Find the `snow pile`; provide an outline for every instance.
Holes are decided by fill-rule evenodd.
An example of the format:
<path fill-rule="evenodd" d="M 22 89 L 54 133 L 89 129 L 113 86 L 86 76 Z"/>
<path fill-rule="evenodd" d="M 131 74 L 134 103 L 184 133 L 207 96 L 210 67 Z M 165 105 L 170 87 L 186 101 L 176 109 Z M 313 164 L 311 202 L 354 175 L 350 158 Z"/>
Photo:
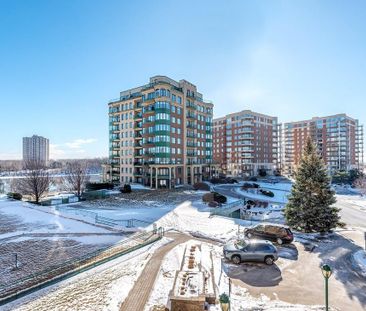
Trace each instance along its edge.
<path fill-rule="evenodd" d="M 189 200 L 177 206 L 174 210 L 173 210 L 157 221 L 157 225 L 165 228 L 165 230 L 170 229 L 175 229 L 179 231 L 191 233 L 196 236 L 206 237 L 226 241 L 236 236 L 239 225 L 244 226 L 249 226 L 251 221 L 248 221 L 237 219 L 221 217 L 217 216 L 211 217 L 209 212 L 199 211 Z"/>
<path fill-rule="evenodd" d="M 353 254 L 352 256 L 354 264 L 359 270 L 359 273 L 366 277 L 366 251 L 361 249 Z"/>
<path fill-rule="evenodd" d="M 51 305 L 53 310 L 63 311 L 74 310 L 84 310 L 103 311 L 101 310 L 115 311 L 119 310 L 121 305 L 154 252 L 163 245 L 169 242 L 169 239 L 165 238 L 156 243 L 145 247 L 95 268 L 52 286 L 36 292 L 7 305 L 3 306 L 1 310 L 6 311 L 14 310 L 17 311 L 49 311 Z"/>

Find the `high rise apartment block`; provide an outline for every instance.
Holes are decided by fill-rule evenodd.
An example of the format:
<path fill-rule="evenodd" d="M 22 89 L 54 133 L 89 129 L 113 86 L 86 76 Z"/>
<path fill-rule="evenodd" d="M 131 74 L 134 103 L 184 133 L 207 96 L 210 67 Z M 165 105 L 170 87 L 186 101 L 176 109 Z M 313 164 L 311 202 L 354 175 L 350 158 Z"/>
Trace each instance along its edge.
<path fill-rule="evenodd" d="M 27 162 L 32 161 L 34 161 L 45 166 L 48 165 L 49 159 L 49 140 L 46 138 L 40 136 L 34 135 L 31 137 L 23 137 L 23 161 Z"/>
<path fill-rule="evenodd" d="M 203 100 L 202 94 L 198 92 L 196 86 L 185 80 L 176 81 L 164 76 L 153 76 L 148 84 L 121 92 L 119 98 L 109 103 L 109 149 L 110 165 L 104 177 L 115 183 L 138 183 L 155 188 L 170 188 L 176 185 L 185 184 L 192 184 L 209 177 L 213 170 L 212 155 L 212 126 L 213 104 Z"/>
<path fill-rule="evenodd" d="M 220 164 L 221 172 L 230 176 L 251 176 L 256 175 L 262 170 L 268 174 L 272 174 L 278 169 L 279 157 L 279 127 L 277 117 L 274 117 L 246 110 L 245 110 L 240 112 L 229 114 L 224 117 L 214 119 L 214 144 L 213 155 L 215 163 Z"/>
<path fill-rule="evenodd" d="M 292 174 L 295 168 L 299 163 L 304 145 L 307 137 L 310 136 L 316 145 L 318 150 L 325 162 L 330 173 L 339 170 L 348 170 L 352 168 L 357 168 L 362 166 L 363 162 L 363 126 L 359 124 L 359 121 L 350 117 L 345 114 L 338 114 L 333 116 L 321 117 L 314 117 L 309 120 L 300 121 L 285 123 L 283 129 L 283 168 L 285 174 Z"/>

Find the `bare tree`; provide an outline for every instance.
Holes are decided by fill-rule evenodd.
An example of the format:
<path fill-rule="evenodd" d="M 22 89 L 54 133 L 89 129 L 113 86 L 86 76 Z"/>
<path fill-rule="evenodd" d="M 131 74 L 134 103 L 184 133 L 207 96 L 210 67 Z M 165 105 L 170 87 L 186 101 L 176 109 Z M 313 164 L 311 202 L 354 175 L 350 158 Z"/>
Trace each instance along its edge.
<path fill-rule="evenodd" d="M 19 192 L 23 195 L 28 195 L 32 197 L 37 204 L 40 202 L 41 198 L 45 196 L 49 190 L 50 184 L 51 186 L 52 181 L 51 177 L 45 166 L 41 162 L 34 160 L 29 161 L 25 161 L 24 166 L 25 172 L 24 177 L 18 179 L 16 187 L 18 192 Z"/>
<path fill-rule="evenodd" d="M 67 167 L 65 171 L 65 175 L 64 180 L 67 190 L 72 192 L 80 198 L 85 190 L 86 184 L 90 181 L 90 177 L 88 174 L 88 163 L 85 161 L 75 161 L 67 163 Z"/>
<path fill-rule="evenodd" d="M 353 185 L 359 190 L 362 195 L 362 196 L 366 195 L 366 177 L 362 176 L 358 178 L 355 181 Z"/>

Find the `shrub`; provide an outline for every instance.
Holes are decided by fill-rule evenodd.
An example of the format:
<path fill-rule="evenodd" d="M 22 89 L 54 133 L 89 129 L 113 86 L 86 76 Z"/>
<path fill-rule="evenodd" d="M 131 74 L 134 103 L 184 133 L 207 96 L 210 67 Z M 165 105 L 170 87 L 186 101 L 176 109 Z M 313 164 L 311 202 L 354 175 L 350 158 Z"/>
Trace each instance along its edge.
<path fill-rule="evenodd" d="M 220 178 L 213 177 L 215 178 L 211 178 L 210 182 L 213 184 L 217 184 L 222 183 L 222 179 Z"/>
<path fill-rule="evenodd" d="M 242 189 L 247 190 L 245 189 L 255 188 L 259 188 L 259 185 L 255 183 L 251 183 L 245 182 L 242 187 Z"/>
<path fill-rule="evenodd" d="M 215 201 L 212 201 L 208 203 L 208 206 L 211 207 L 215 208 L 219 206 L 219 203 Z"/>
<path fill-rule="evenodd" d="M 126 184 L 122 187 L 124 188 L 120 188 L 120 192 L 123 193 L 130 193 L 132 192 L 131 185 L 127 184 Z"/>
<path fill-rule="evenodd" d="M 197 182 L 199 183 L 195 183 L 193 186 L 193 189 L 196 190 L 210 191 L 210 187 L 207 183 L 203 182 Z"/>
<path fill-rule="evenodd" d="M 227 200 L 226 196 L 220 194 L 216 192 L 214 192 L 214 201 L 219 203 L 223 204 L 227 202 Z"/>
<path fill-rule="evenodd" d="M 18 200 L 22 200 L 22 194 L 18 193 L 9 192 L 11 193 L 7 193 L 7 197 L 10 199 Z"/>
<path fill-rule="evenodd" d="M 203 202 L 209 203 L 214 201 L 221 204 L 226 203 L 227 199 L 226 196 L 220 194 L 216 192 L 209 192 L 211 193 L 204 194 L 202 198 Z"/>
<path fill-rule="evenodd" d="M 220 295 L 219 298 L 220 303 L 229 303 L 230 300 L 228 295 L 224 293 Z"/>
<path fill-rule="evenodd" d="M 210 203 L 208 202 L 213 202 L 214 200 L 214 193 L 207 193 L 205 194 L 204 194 L 202 198 L 203 202 Z"/>
<path fill-rule="evenodd" d="M 112 190 L 111 189 L 115 188 L 114 187 L 113 183 L 103 182 L 96 182 L 94 183 L 87 183 L 86 185 L 86 189 L 90 191 L 106 189 Z"/>
<path fill-rule="evenodd" d="M 258 175 L 262 177 L 265 177 L 267 174 L 266 170 L 262 168 L 260 169 L 258 169 Z"/>
<path fill-rule="evenodd" d="M 232 184 L 237 183 L 239 182 L 235 179 L 231 178 L 226 178 L 222 180 L 223 183 L 227 183 Z"/>
<path fill-rule="evenodd" d="M 260 189 L 260 191 L 259 189 L 260 193 L 266 196 L 270 197 L 274 197 L 274 193 L 271 191 Z"/>

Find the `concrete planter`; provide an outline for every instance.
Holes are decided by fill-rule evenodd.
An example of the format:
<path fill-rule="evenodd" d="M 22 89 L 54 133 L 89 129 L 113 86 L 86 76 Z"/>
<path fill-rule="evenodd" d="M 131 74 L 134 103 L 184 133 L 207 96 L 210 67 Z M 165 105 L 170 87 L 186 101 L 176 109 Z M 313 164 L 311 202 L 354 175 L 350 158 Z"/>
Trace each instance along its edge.
<path fill-rule="evenodd" d="M 229 303 L 220 303 L 221 309 L 223 311 L 228 311 L 229 309 Z"/>

